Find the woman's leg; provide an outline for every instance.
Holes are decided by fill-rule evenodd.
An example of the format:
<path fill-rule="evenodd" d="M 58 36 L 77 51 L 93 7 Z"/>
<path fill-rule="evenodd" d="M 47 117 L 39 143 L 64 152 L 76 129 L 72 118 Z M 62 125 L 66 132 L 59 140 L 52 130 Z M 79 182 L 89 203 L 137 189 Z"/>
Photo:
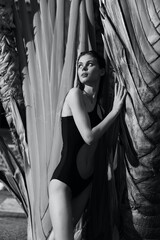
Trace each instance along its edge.
<path fill-rule="evenodd" d="M 54 179 L 50 181 L 49 190 L 49 205 L 50 215 L 52 223 L 54 234 L 55 239 L 58 240 L 74 240 L 73 233 L 72 211 L 71 202 L 71 192 L 68 186 L 60 181 L 55 179 Z"/>

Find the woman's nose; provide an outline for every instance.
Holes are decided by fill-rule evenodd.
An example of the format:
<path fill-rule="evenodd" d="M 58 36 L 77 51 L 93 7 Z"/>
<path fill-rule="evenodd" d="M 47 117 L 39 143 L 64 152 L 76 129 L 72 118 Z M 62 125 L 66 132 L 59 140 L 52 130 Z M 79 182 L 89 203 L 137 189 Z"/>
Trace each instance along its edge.
<path fill-rule="evenodd" d="M 87 70 L 87 66 L 85 64 L 82 68 L 82 71 L 85 70 L 83 71 Z"/>

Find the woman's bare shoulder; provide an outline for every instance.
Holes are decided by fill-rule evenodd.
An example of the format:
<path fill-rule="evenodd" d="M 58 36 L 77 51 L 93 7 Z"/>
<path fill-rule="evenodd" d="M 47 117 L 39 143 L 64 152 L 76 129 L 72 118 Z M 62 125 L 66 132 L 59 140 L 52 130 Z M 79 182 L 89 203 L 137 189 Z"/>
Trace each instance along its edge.
<path fill-rule="evenodd" d="M 65 99 L 62 110 L 62 116 L 71 115 L 72 115 L 71 110 L 71 106 L 77 99 L 81 97 L 82 93 L 82 91 L 78 88 L 74 87 L 70 89 Z"/>
<path fill-rule="evenodd" d="M 82 96 L 82 92 L 79 88 L 75 87 L 73 87 L 73 89 L 72 87 L 68 93 L 67 97 L 72 99 L 73 98 Z"/>
<path fill-rule="evenodd" d="M 70 105 L 71 105 L 78 101 L 82 101 L 83 97 L 83 95 L 82 90 L 78 89 L 80 88 L 74 87 L 72 88 L 71 88 L 67 95 L 66 100 L 66 102 Z"/>

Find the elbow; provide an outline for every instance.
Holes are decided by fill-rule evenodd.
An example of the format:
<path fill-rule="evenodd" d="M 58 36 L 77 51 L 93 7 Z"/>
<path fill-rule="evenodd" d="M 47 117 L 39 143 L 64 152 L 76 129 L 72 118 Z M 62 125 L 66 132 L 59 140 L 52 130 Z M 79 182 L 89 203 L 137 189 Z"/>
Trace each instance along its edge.
<path fill-rule="evenodd" d="M 93 134 L 89 134 L 85 136 L 84 140 L 87 145 L 92 145 L 95 141 Z"/>

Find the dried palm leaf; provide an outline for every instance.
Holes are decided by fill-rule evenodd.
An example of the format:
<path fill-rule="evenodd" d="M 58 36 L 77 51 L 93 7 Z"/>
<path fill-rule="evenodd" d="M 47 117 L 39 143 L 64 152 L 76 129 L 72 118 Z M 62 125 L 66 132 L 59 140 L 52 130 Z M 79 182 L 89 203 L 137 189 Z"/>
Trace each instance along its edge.
<path fill-rule="evenodd" d="M 12 99 L 14 98 L 17 104 L 20 111 L 21 116 L 21 120 L 24 124 L 24 104 L 22 92 L 22 86 L 19 71 L 19 63 L 17 50 L 14 32 L 15 28 L 13 21 L 12 1 L 5 2 L 0 2 L 0 99 L 2 103 L 10 129 L 12 134 L 14 147 L 17 154 L 18 161 L 13 154 L 4 143 L 1 139 L 1 151 L 7 163 L 10 178 L 12 181 L 5 182 L 7 185 L 9 190 L 11 190 L 17 198 L 24 208 L 27 213 L 26 192 L 23 156 L 22 155 L 22 150 L 19 144 L 21 141 L 18 134 L 16 127 L 14 124 L 12 106 Z M 3 174 L 7 180 L 8 178 L 6 174 L 9 174 L 4 170 Z M 16 193 L 18 189 L 18 193 Z M 2 181 L 2 174 L 1 179 Z"/>

